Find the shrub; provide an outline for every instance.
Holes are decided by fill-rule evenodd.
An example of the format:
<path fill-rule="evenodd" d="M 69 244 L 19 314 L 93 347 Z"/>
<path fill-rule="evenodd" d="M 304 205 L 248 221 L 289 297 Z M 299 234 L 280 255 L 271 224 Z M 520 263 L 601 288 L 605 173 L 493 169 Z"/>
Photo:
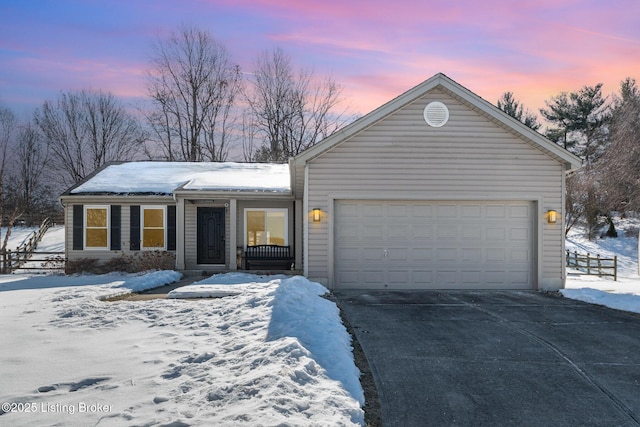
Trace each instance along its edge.
<path fill-rule="evenodd" d="M 65 272 L 66 274 L 87 273 L 99 274 L 102 273 L 102 267 L 98 259 L 94 258 L 80 258 L 73 260 L 68 260 L 66 265 Z"/>
<path fill-rule="evenodd" d="M 171 252 L 155 250 L 157 251 L 141 251 L 127 254 L 123 253 L 116 257 L 114 257 L 101 264 L 98 259 L 92 258 L 82 258 L 68 261 L 65 271 L 68 275 L 83 272 L 87 273 L 100 274 L 112 272 L 121 272 L 134 273 L 151 270 L 173 270 L 175 267 L 175 255 Z"/>

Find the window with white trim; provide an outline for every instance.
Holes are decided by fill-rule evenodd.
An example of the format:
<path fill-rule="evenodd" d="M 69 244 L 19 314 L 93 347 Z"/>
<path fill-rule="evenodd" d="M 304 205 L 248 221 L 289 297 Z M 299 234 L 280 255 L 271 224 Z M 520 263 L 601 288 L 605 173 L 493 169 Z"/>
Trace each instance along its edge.
<path fill-rule="evenodd" d="M 166 245 L 166 210 L 164 206 L 141 206 L 141 247 L 144 249 L 165 249 Z"/>
<path fill-rule="evenodd" d="M 84 211 L 84 225 L 84 240 L 86 249 L 109 249 L 109 205 L 86 205 Z"/>
<path fill-rule="evenodd" d="M 278 209 L 274 208 L 264 209 L 259 209 L 247 208 L 245 211 L 245 246 L 252 246 L 264 244 L 269 244 L 285 246 L 288 245 L 288 209 Z"/>

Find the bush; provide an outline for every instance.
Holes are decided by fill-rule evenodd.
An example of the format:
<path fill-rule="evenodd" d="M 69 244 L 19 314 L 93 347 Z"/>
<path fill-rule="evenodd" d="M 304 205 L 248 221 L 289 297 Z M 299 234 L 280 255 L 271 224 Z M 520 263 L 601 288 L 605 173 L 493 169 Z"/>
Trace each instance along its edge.
<path fill-rule="evenodd" d="M 141 251 L 127 254 L 123 253 L 116 257 L 110 259 L 104 263 L 100 263 L 99 259 L 91 258 L 82 258 L 68 261 L 65 273 L 70 274 L 81 273 L 81 272 L 97 274 L 102 274 L 112 272 L 121 272 L 134 273 L 151 270 L 171 270 L 175 269 L 175 255 L 170 252 L 156 250 L 158 251 Z"/>
<path fill-rule="evenodd" d="M 68 260 L 66 265 L 65 272 L 66 274 L 87 273 L 99 274 L 102 273 L 101 266 L 98 259 L 92 258 L 79 258 L 81 259 Z"/>

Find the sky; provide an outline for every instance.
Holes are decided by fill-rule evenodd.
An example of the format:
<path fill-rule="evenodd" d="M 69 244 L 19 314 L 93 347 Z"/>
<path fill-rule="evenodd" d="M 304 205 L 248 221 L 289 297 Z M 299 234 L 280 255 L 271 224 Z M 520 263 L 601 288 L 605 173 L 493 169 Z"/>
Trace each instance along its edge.
<path fill-rule="evenodd" d="M 628 77 L 640 78 L 640 3 L 636 0 L 424 0 L 420 1 L 342 0 L 0 0 L 0 103 L 26 118 L 46 100 L 54 100 L 61 91 L 89 89 L 109 91 L 132 106 L 146 98 L 145 85 L 154 43 L 185 26 L 206 30 L 230 52 L 233 61 L 248 75 L 259 54 L 279 47 L 290 56 L 295 67 L 312 70 L 316 76 L 329 76 L 342 87 L 343 105 L 353 114 L 364 115 L 440 71 L 493 104 L 504 92 L 511 91 L 524 106 L 537 113 L 552 96 L 602 82 L 605 96 L 617 92 L 621 81 Z"/>

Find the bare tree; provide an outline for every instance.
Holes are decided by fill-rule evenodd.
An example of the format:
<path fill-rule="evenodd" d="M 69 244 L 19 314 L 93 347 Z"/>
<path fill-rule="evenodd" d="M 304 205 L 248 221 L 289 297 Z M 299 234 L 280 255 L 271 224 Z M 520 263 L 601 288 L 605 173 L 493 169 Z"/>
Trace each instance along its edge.
<path fill-rule="evenodd" d="M 609 205 L 612 210 L 623 212 L 630 210 L 640 211 L 640 91 L 635 80 L 628 78 L 621 83 L 620 94 L 614 100 L 613 111 L 610 128 L 610 143 L 601 161 L 597 165 L 603 180 Z"/>
<path fill-rule="evenodd" d="M 6 250 L 9 238 L 11 234 L 14 221 L 20 216 L 20 212 L 17 207 L 10 202 L 8 183 L 8 170 L 10 163 L 11 146 L 14 132 L 17 124 L 17 121 L 14 114 L 10 109 L 0 106 L 0 204 L 0 223 L 5 229 L 5 234 L 1 244 L 0 250 Z"/>
<path fill-rule="evenodd" d="M 203 146 L 203 156 L 205 160 L 212 161 L 226 161 L 228 156 L 232 137 L 232 132 L 236 127 L 236 116 L 232 114 L 236 102 L 236 98 L 242 89 L 242 82 L 240 68 L 236 66 L 231 70 L 217 70 L 223 71 L 225 75 L 221 75 L 215 78 L 219 83 L 210 87 L 214 90 L 213 97 L 214 101 L 204 117 Z"/>
<path fill-rule="evenodd" d="M 308 148 L 331 134 L 344 124 L 343 113 L 335 111 L 340 99 L 341 88 L 330 78 L 316 79 L 313 73 L 303 70 L 295 73 L 289 57 L 280 48 L 270 52 L 264 52 L 256 62 L 251 87 L 246 97 L 253 121 L 245 128 L 250 129 L 252 137 L 256 136 L 261 142 L 262 146 L 245 148 L 245 153 L 250 152 L 253 157 L 248 160 L 269 161 L 284 161 Z"/>
<path fill-rule="evenodd" d="M 208 32 L 192 28 L 185 28 L 156 44 L 147 88 L 154 107 L 147 117 L 155 138 L 164 157 L 169 160 L 199 161 L 206 160 L 217 161 L 224 160 L 227 154 L 230 131 L 230 113 L 241 86 L 241 75 L 239 66 L 231 64 L 231 59 L 225 48 L 213 39 Z"/>
<path fill-rule="evenodd" d="M 82 179 L 95 169 L 110 161 L 123 160 L 131 160 L 141 149 L 146 137 L 135 118 L 127 112 L 120 102 L 111 93 L 85 91 L 61 93 L 55 102 L 46 101 L 34 114 L 35 122 L 41 130 L 51 154 L 52 167 L 57 171 L 65 184 L 70 185 Z"/>
<path fill-rule="evenodd" d="M 54 187 L 49 183 L 45 182 L 44 177 L 49 155 L 48 148 L 42 139 L 40 132 L 34 124 L 29 123 L 21 127 L 18 132 L 15 149 L 15 163 L 16 167 L 15 176 L 15 182 L 20 183 L 21 192 L 19 195 L 19 199 L 25 213 L 32 217 L 39 213 L 41 213 L 52 206 L 51 194 L 54 192 L 50 190 Z"/>

